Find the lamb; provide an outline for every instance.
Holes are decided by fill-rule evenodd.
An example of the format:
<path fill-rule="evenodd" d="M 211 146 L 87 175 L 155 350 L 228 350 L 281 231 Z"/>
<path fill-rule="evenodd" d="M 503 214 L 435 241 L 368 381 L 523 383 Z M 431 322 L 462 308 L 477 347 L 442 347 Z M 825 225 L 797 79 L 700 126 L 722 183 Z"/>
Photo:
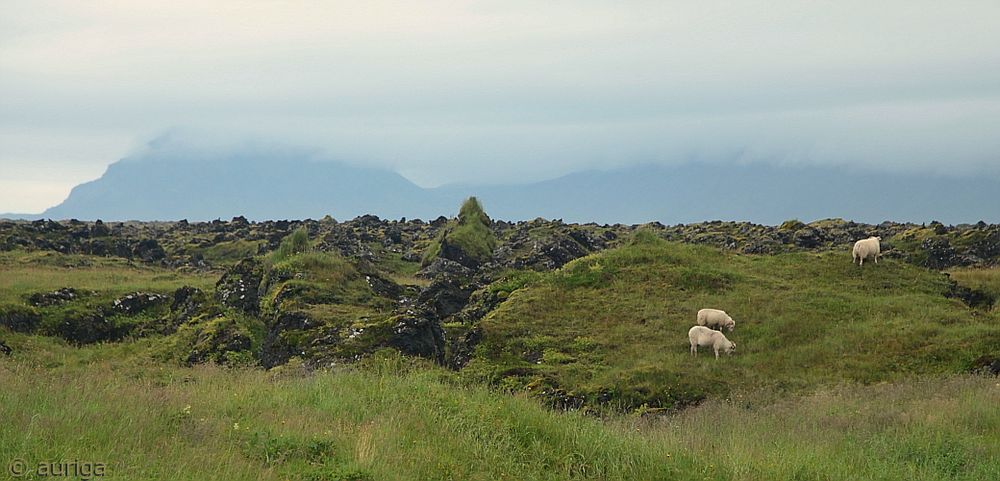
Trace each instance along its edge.
<path fill-rule="evenodd" d="M 735 351 L 736 343 L 729 341 L 722 332 L 713 330 L 703 326 L 693 326 L 689 331 L 690 351 L 693 356 L 697 356 L 697 346 L 711 346 L 715 353 L 716 359 L 718 359 L 720 350 L 724 351 L 730 355 Z"/>
<path fill-rule="evenodd" d="M 700 326 L 706 326 L 710 328 L 719 328 L 720 331 L 723 328 L 730 332 L 734 330 L 735 326 L 735 321 L 724 311 L 716 309 L 710 309 L 706 308 L 698 311 L 697 316 L 697 324 Z"/>
<path fill-rule="evenodd" d="M 875 236 L 869 238 L 857 241 L 854 245 L 852 255 L 852 263 L 855 261 L 860 261 L 858 265 L 863 265 L 864 259 L 870 256 L 874 257 L 875 262 L 877 265 L 880 252 L 880 243 L 881 237 Z"/>

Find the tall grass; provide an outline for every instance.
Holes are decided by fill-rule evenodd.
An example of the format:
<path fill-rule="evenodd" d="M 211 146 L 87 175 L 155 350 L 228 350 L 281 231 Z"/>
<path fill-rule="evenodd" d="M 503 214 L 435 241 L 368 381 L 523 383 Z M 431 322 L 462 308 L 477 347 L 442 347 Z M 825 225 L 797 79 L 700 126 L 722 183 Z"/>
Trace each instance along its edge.
<path fill-rule="evenodd" d="M 138 365 L 106 360 L 83 366 L 47 369 L 16 361 L 0 364 L 0 413 L 5 421 L 0 430 L 0 461 L 20 458 L 33 465 L 46 460 L 73 459 L 109 463 L 109 470 L 116 478 L 152 480 L 349 479 L 503 479 L 532 480 L 595 479 L 695 479 L 698 471 L 682 453 L 667 457 L 661 449 L 634 434 L 605 426 L 596 419 L 547 411 L 530 401 L 448 383 L 445 373 L 429 368 L 413 368 L 393 356 L 385 360 L 370 362 L 366 368 L 304 376 L 290 366 L 276 373 L 238 370 L 230 371 L 207 365 L 186 370 L 151 364 Z"/>
<path fill-rule="evenodd" d="M 848 386 L 824 389 L 800 398 L 769 394 L 738 394 L 666 417 L 619 417 L 601 420 L 576 413 L 551 412 L 529 399 L 456 383 L 448 372 L 385 355 L 350 369 L 310 374 L 293 364 L 271 372 L 223 369 L 209 364 L 186 369 L 146 362 L 120 347 L 100 346 L 78 349 L 34 344 L 33 337 L 14 335 L 15 358 L 0 361 L 0 464 L 18 458 L 33 466 L 42 461 L 73 460 L 108 463 L 109 478 L 153 480 L 314 480 L 347 479 L 561 480 L 572 479 L 641 480 L 727 479 L 740 480 L 803 479 L 855 480 L 980 480 L 1000 477 L 1000 384 L 984 377 L 931 378 L 867 387 Z M 60 352 L 74 361 L 51 365 L 49 355 Z"/>
<path fill-rule="evenodd" d="M 273 262 L 280 262 L 293 256 L 311 251 L 312 247 L 306 227 L 300 227 L 282 239 L 277 249 L 269 255 L 269 259 Z"/>

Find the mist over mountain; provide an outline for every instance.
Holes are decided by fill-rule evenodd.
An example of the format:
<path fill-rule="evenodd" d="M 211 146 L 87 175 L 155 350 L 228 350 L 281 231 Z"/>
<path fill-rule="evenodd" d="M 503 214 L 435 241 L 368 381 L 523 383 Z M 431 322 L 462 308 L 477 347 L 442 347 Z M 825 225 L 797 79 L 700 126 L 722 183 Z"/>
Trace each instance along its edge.
<path fill-rule="evenodd" d="M 990 177 L 945 177 L 926 175 L 857 172 L 831 167 L 779 166 L 766 164 L 710 163 L 689 163 L 676 166 L 644 165 L 608 171 L 588 171 L 529 185 L 467 188 L 483 200 L 492 216 L 517 219 L 539 216 L 577 222 L 593 221 L 638 223 L 656 220 L 667 224 L 717 220 L 743 220 L 772 225 L 794 218 L 806 221 L 836 217 L 868 223 L 878 223 L 886 220 L 917 222 L 940 221 L 953 224 L 1000 220 L 1000 180 Z"/>
<path fill-rule="evenodd" d="M 101 178 L 75 187 L 65 201 L 39 215 L 8 214 L 3 217 L 97 220 L 209 220 L 242 215 L 253 220 L 333 217 L 342 220 L 370 213 L 385 218 L 430 218 L 453 214 L 462 199 L 473 194 L 481 199 L 492 216 L 502 219 L 560 218 L 570 222 L 635 223 L 658 221 L 669 224 L 713 220 L 744 220 L 772 225 L 793 218 L 808 220 L 837 217 L 864 222 L 897 221 L 963 223 L 1000 221 L 1000 180 L 991 177 L 969 178 L 859 172 L 827 167 L 780 166 L 758 163 L 689 163 L 675 166 L 641 165 L 612 170 L 580 172 L 545 181 L 515 185 L 452 185 L 425 189 L 394 172 L 331 161 L 308 150 L 254 147 L 231 150 L 172 149 L 153 143 L 147 151 L 112 164 Z"/>

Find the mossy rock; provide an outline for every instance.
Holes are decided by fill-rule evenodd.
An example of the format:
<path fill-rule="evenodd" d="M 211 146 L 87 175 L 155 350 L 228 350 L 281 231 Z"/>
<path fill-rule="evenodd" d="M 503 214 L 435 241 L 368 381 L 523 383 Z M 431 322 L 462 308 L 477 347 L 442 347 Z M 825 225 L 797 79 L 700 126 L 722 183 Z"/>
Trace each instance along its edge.
<path fill-rule="evenodd" d="M 36 308 L 19 304 L 4 304 L 0 306 L 0 326 L 3 326 L 15 332 L 31 333 L 37 329 L 42 319 L 40 312 Z"/>
<path fill-rule="evenodd" d="M 125 337 L 135 325 L 123 316 L 110 316 L 102 309 L 85 306 L 69 305 L 56 310 L 45 311 L 39 332 L 45 335 L 56 336 L 77 344 L 88 344 L 103 341 L 116 341 Z"/>
<path fill-rule="evenodd" d="M 181 359 L 188 364 L 211 362 L 222 364 L 238 359 L 245 361 L 237 353 L 253 353 L 255 333 L 245 323 L 235 318 L 224 316 L 220 316 L 209 319 L 200 318 L 185 326 L 176 334 L 175 347 L 179 352 Z"/>
<path fill-rule="evenodd" d="M 475 197 L 471 197 L 462 204 L 457 220 L 449 223 L 428 247 L 422 260 L 422 264 L 426 266 L 439 257 L 449 259 L 474 269 L 487 262 L 491 259 L 498 240 L 492 229 L 492 222 Z"/>

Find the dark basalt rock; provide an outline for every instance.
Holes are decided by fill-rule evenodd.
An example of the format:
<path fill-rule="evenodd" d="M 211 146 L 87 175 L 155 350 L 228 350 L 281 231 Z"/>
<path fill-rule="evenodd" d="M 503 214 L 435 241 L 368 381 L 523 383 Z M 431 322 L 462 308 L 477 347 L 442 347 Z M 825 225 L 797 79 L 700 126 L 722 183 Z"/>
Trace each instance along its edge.
<path fill-rule="evenodd" d="M 68 312 L 58 324 L 49 328 L 50 332 L 44 334 L 55 335 L 72 342 L 81 345 L 104 341 L 117 341 L 128 335 L 128 327 L 117 325 L 107 318 L 101 309 L 91 311 L 85 310 L 75 310 Z"/>
<path fill-rule="evenodd" d="M 13 352 L 13 349 L 9 346 L 2 340 L 0 340 L 0 354 L 2 354 L 6 356 L 11 356 Z"/>
<path fill-rule="evenodd" d="M 460 311 L 456 317 L 461 321 L 467 324 L 475 324 L 498 306 L 505 298 L 498 293 L 484 288 L 476 291 L 471 295 L 465 307 Z"/>
<path fill-rule="evenodd" d="M 111 231 L 99 218 L 91 228 L 90 233 L 91 237 L 105 237 L 111 235 Z"/>
<path fill-rule="evenodd" d="M 463 278 L 445 275 L 434 278 L 436 279 L 419 294 L 417 304 L 439 319 L 443 319 L 459 312 L 465 307 L 476 287 Z"/>
<path fill-rule="evenodd" d="M 228 353 L 237 353 L 251 350 L 252 341 L 248 334 L 239 328 L 231 321 L 226 320 L 222 326 L 215 325 L 212 329 L 205 328 L 198 333 L 194 346 L 186 359 L 187 364 L 195 364 L 213 361 L 225 365 Z"/>
<path fill-rule="evenodd" d="M 236 216 L 230 222 L 231 227 L 239 228 L 247 227 L 250 225 L 247 219 L 243 216 Z"/>
<path fill-rule="evenodd" d="M 415 274 L 419 277 L 432 278 L 442 275 L 447 275 L 463 277 L 467 277 L 472 275 L 474 271 L 452 260 L 444 258 L 438 257 L 430 264 Z"/>
<path fill-rule="evenodd" d="M 987 311 L 993 306 L 995 299 L 987 293 L 962 286 L 952 281 L 949 286 L 949 290 L 946 294 L 946 297 L 959 299 L 968 306 L 972 308 L 982 309 Z"/>
<path fill-rule="evenodd" d="M 445 348 L 445 338 L 443 330 L 438 322 L 413 312 L 408 312 L 390 319 L 393 325 L 389 345 L 406 354 L 419 356 L 435 360 L 440 364 L 444 364 Z"/>
<path fill-rule="evenodd" d="M 440 250 L 438 256 L 445 259 L 451 260 L 467 268 L 474 270 L 478 269 L 480 265 L 480 261 L 469 255 L 458 245 L 448 241 L 447 235 L 440 242 Z"/>
<path fill-rule="evenodd" d="M 779 227 L 740 222 L 716 221 L 668 226 L 653 223 L 642 226 L 581 224 L 566 224 L 556 220 L 537 219 L 532 221 L 509 222 L 496 220 L 491 227 L 499 240 L 492 260 L 486 265 L 474 265 L 459 253 L 446 248 L 446 254 L 479 271 L 501 268 L 552 269 L 577 256 L 613 247 L 616 241 L 640 228 L 651 229 L 666 240 L 707 245 L 752 254 L 767 254 L 801 250 L 849 250 L 853 241 L 873 235 L 881 236 L 885 246 L 896 243 L 894 258 L 938 269 L 967 265 L 987 266 L 1000 264 L 1000 226 L 982 222 L 949 226 L 936 222 L 926 225 L 886 222 L 874 225 L 835 219 L 825 219 L 808 224 L 790 221 Z M 437 237 L 449 221 L 443 216 L 429 223 L 417 220 L 386 221 L 373 216 L 362 216 L 343 223 L 332 221 L 270 221 L 251 223 L 237 216 L 232 221 L 156 223 L 131 222 L 109 224 L 104 222 L 0 221 L 0 250 L 46 250 L 63 253 L 111 256 L 174 267 L 209 268 L 191 253 L 192 248 L 203 250 L 223 242 L 240 240 L 261 241 L 260 255 L 276 248 L 282 239 L 297 227 L 306 227 L 314 238 L 321 239 L 320 250 L 339 251 L 345 257 L 381 261 L 386 251 L 405 256 L 406 261 L 417 261 L 424 253 L 414 247 Z M 928 241 L 929 255 L 922 245 Z"/>
<path fill-rule="evenodd" d="M 984 355 L 973 361 L 970 371 L 974 373 L 991 375 L 996 376 L 1000 376 L 1000 357 L 993 355 Z"/>
<path fill-rule="evenodd" d="M 134 258 L 138 258 L 144 262 L 151 262 L 163 260 L 166 256 L 166 252 L 164 250 L 155 239 L 142 239 L 132 249 L 132 254 Z"/>
<path fill-rule="evenodd" d="M 447 364 L 449 368 L 457 370 L 462 368 L 471 361 L 476 347 L 482 339 L 484 332 L 478 327 L 469 330 L 451 344 L 451 352 Z"/>
<path fill-rule="evenodd" d="M 302 354 L 299 347 L 289 344 L 281 334 L 288 331 L 298 331 L 305 330 L 315 327 L 310 319 L 302 312 L 281 312 L 276 315 L 275 321 L 271 324 L 265 337 L 262 345 L 260 362 L 263 367 L 268 369 L 286 363 L 291 357 Z"/>
<path fill-rule="evenodd" d="M 380 296 L 394 300 L 399 299 L 403 292 L 403 288 L 394 282 L 376 274 L 372 273 L 373 274 L 366 274 L 365 278 L 374 293 Z"/>
<path fill-rule="evenodd" d="M 548 270 L 556 269 L 577 258 L 587 255 L 592 252 L 568 235 L 563 233 L 557 233 L 547 238 L 534 240 L 526 239 L 521 243 L 531 246 L 529 252 L 523 256 L 505 259 L 508 250 L 499 250 L 498 261 L 513 268 L 526 268 Z"/>
<path fill-rule="evenodd" d="M 921 244 L 921 248 L 926 252 L 926 266 L 935 269 L 943 269 L 957 265 L 957 257 L 955 252 L 947 238 L 939 237 L 926 238 Z"/>
<path fill-rule="evenodd" d="M 263 280 L 263 267 L 257 259 L 249 258 L 241 261 L 223 275 L 216 285 L 216 297 L 224 306 L 237 309 L 249 314 L 259 314 L 259 289 Z"/>
<path fill-rule="evenodd" d="M 796 246 L 809 249 L 819 246 L 823 241 L 823 236 L 820 231 L 812 227 L 807 226 L 796 231 L 793 235 L 793 241 Z"/>
<path fill-rule="evenodd" d="M 41 316 L 38 311 L 30 307 L 16 304 L 0 305 L 0 326 L 4 326 L 15 332 L 32 333 L 37 329 L 41 321 Z"/>
<path fill-rule="evenodd" d="M 112 304 L 112 311 L 128 315 L 133 315 L 141 312 L 153 307 L 164 304 L 169 298 L 164 295 L 154 293 L 134 292 L 114 300 Z"/>
<path fill-rule="evenodd" d="M 177 289 L 173 294 L 170 308 L 176 317 L 185 320 L 189 319 L 195 315 L 201 308 L 206 301 L 205 293 L 200 289 L 189 286 L 184 286 Z"/>
<path fill-rule="evenodd" d="M 32 306 L 40 307 L 57 305 L 69 302 L 79 298 L 79 293 L 76 289 L 69 287 L 65 287 L 49 293 L 36 293 L 29 296 L 28 301 Z"/>
<path fill-rule="evenodd" d="M 608 240 L 605 236 L 600 237 L 593 235 L 589 232 L 581 229 L 572 229 L 567 233 L 573 240 L 589 251 L 596 251 L 606 249 Z M 614 234 L 612 232 L 608 231 L 614 239 Z"/>

